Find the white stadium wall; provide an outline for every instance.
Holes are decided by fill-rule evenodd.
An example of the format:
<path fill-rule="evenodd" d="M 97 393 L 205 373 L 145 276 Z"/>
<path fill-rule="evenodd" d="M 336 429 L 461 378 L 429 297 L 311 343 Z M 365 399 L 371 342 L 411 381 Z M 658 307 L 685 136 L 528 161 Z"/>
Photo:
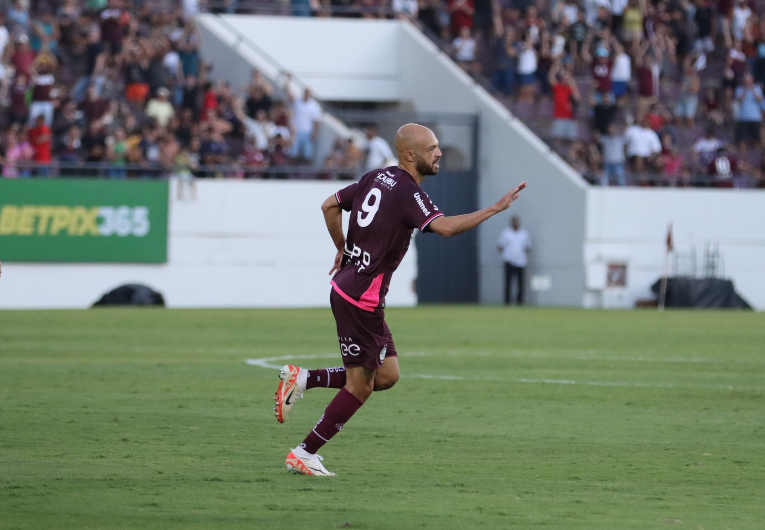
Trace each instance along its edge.
<path fill-rule="evenodd" d="M 159 265 L 113 264 L 52 264 L 4 263 L 0 287 L 0 309 L 65 308 L 87 308 L 112 288 L 128 283 L 144 284 L 163 293 L 168 307 L 328 307 L 330 287 L 328 273 L 335 255 L 334 248 L 326 229 L 320 205 L 330 195 L 345 185 L 341 182 L 198 181 L 198 200 L 178 200 L 174 182 L 171 190 L 169 208 L 168 263 Z M 388 306 L 412 306 L 418 301 L 413 290 L 416 275 L 416 251 L 413 246 L 393 279 L 387 300 Z"/>
<path fill-rule="evenodd" d="M 704 249 L 709 243 L 721 251 L 724 276 L 733 280 L 738 292 L 758 310 L 765 310 L 765 192 L 753 190 L 688 190 L 591 187 L 533 134 L 408 22 L 223 15 L 201 15 L 204 56 L 214 64 L 214 77 L 227 79 L 236 87 L 247 80 L 254 66 L 274 80 L 286 69 L 325 100 L 394 102 L 418 112 L 469 113 L 479 115 L 479 204 L 486 207 L 522 179 L 530 183 L 521 200 L 511 207 L 529 231 L 534 243 L 529 270 L 538 291 L 530 293 L 530 301 L 538 304 L 595 307 L 632 307 L 638 299 L 650 297 L 649 288 L 663 273 L 666 230 L 671 221 L 677 252 L 697 251 L 697 272 L 701 273 Z M 87 307 L 111 287 L 130 282 L 141 282 L 162 291 L 171 307 L 202 307 L 326 306 L 331 247 L 318 207 L 323 199 L 343 184 L 338 182 L 200 181 L 198 202 L 178 202 L 172 192 L 170 208 L 169 261 L 164 265 L 7 264 L 0 284 L 0 307 Z M 485 222 L 479 232 L 479 274 L 481 303 L 500 303 L 502 272 L 495 243 L 511 212 Z M 411 251 L 394 278 L 389 300 L 391 305 L 415 305 L 416 258 Z M 350 130 L 331 116 L 325 115 L 321 144 L 327 149 L 337 135 L 346 137 Z M 607 288 L 605 278 L 608 263 L 625 264 L 628 280 L 624 288 Z M 287 190 L 295 195 L 288 210 L 281 199 Z"/>
<path fill-rule="evenodd" d="M 671 223 L 675 253 L 669 260 L 669 273 L 704 275 L 705 249 L 719 250 L 720 260 L 718 272 L 723 277 L 732 279 L 737 292 L 757 310 L 765 310 L 765 192 L 757 190 L 592 188 L 588 191 L 586 230 L 584 254 L 587 265 L 585 307 L 633 307 L 636 300 L 653 297 L 648 288 L 664 273 L 667 230 Z M 605 284 L 605 267 L 609 263 L 626 265 L 627 278 L 626 287 L 609 288 Z M 690 256 L 695 251 L 696 265 L 694 272 Z"/>
<path fill-rule="evenodd" d="M 326 101 L 363 101 L 396 102 L 400 100 L 400 70 L 398 62 L 397 43 L 400 29 L 399 24 L 383 20 L 367 20 L 360 24 L 358 20 L 332 18 L 322 19 L 294 17 L 204 14 L 197 18 L 200 28 L 226 43 L 270 78 L 276 79 L 287 70 L 311 89 L 318 99 Z M 214 76 L 224 71 L 243 82 L 249 79 L 251 68 L 234 68 L 230 60 L 224 62 L 215 57 L 211 61 L 214 65 Z"/>

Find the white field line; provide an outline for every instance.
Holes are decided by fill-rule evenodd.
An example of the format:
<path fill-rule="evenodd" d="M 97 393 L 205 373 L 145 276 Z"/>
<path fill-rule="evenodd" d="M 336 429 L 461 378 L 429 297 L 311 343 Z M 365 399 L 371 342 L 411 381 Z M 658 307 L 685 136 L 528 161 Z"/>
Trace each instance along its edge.
<path fill-rule="evenodd" d="M 677 385 L 670 383 L 618 382 L 583 381 L 556 379 L 535 379 L 523 378 L 515 379 L 497 378 L 469 377 L 449 375 L 419 374 L 402 374 L 402 377 L 409 378 L 460 381 L 483 381 L 528 384 L 571 385 L 606 387 L 637 388 L 658 388 L 663 389 L 686 388 L 700 388 L 718 390 L 736 390 L 732 385 Z M 298 355 L 282 356 L 258 359 L 247 359 L 246 364 L 269 369 L 280 369 L 283 364 L 271 364 L 275 361 L 282 363 L 289 360 L 299 360 L 337 357 L 336 354 L 317 354 L 313 355 Z M 414 355 L 421 356 L 429 354 L 426 352 L 415 352 Z"/>
<path fill-rule="evenodd" d="M 299 360 L 329 358 L 340 358 L 340 354 L 339 353 L 329 353 L 302 355 L 290 355 L 273 357 L 256 359 L 247 359 L 245 364 L 271 369 L 279 369 L 283 366 L 285 361 L 292 360 Z M 429 355 L 425 352 L 411 352 L 406 354 L 408 357 Z M 272 364 L 273 360 L 278 362 L 281 364 Z"/>
<path fill-rule="evenodd" d="M 492 357 L 496 356 L 552 360 L 571 360 L 605 362 L 663 363 L 694 364 L 728 364 L 765 365 L 765 359 L 734 359 L 730 360 L 689 357 L 660 357 L 640 356 L 622 357 L 602 355 L 592 350 L 579 353 L 575 351 L 569 352 L 560 352 L 564 355 L 545 352 L 525 350 L 527 351 L 470 351 L 468 355 L 479 357 Z M 465 350 L 442 351 L 441 355 L 460 356 L 465 355 Z"/>
<path fill-rule="evenodd" d="M 668 383 L 616 382 L 562 380 L 552 379 L 531 379 L 525 378 L 515 379 L 480 377 L 473 378 L 450 375 L 418 374 L 402 374 L 402 377 L 418 379 L 484 381 L 527 384 L 580 385 L 587 386 L 645 388 L 703 388 L 707 389 L 761 391 L 761 388 L 736 388 L 731 385 L 676 385 Z M 79 347 L 48 345 L 34 346 L 11 346 L 0 344 L 0 351 L 12 351 L 16 350 L 29 351 L 49 350 L 54 351 L 74 351 L 136 353 L 188 352 L 197 353 L 230 354 L 253 354 L 258 349 L 216 348 L 197 348 L 111 347 Z M 761 365 L 765 362 L 753 360 L 735 360 L 727 361 L 710 359 L 688 358 L 617 357 L 599 356 L 594 352 L 570 357 L 566 356 L 553 356 L 536 352 L 513 351 L 502 353 L 518 358 L 537 358 L 541 359 L 620 362 L 686 363 L 703 364 L 746 364 Z M 283 364 L 271 364 L 271 361 L 304 360 L 339 357 L 339 353 L 323 353 L 308 355 L 290 355 L 257 359 L 247 359 L 246 364 L 271 369 L 279 369 Z M 436 355 L 431 352 L 406 352 L 405 357 Z M 486 356 L 497 355 L 497 352 L 482 351 L 484 352 L 471 352 L 470 356 Z M 437 353 L 439 355 L 464 355 L 464 352 L 449 351 Z"/>
<path fill-rule="evenodd" d="M 257 359 L 247 359 L 245 364 L 270 369 L 279 369 L 284 365 L 283 361 L 292 360 L 302 360 L 311 359 L 330 358 L 337 357 L 339 353 L 335 353 L 331 354 L 300 355 L 274 357 Z M 282 361 L 281 364 L 272 364 L 272 361 Z"/>

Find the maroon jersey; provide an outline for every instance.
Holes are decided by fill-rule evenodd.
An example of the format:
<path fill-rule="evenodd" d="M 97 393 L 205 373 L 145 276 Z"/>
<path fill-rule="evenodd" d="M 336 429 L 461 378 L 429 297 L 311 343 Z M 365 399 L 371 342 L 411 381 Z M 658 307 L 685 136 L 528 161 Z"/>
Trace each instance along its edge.
<path fill-rule="evenodd" d="M 105 8 L 100 12 L 101 26 L 101 35 L 102 41 L 117 43 L 121 43 L 123 38 L 123 29 L 121 24 L 123 13 L 120 9 Z"/>
<path fill-rule="evenodd" d="M 53 74 L 42 74 L 37 77 L 36 83 L 33 88 L 32 101 L 38 101 L 42 102 L 51 101 L 51 91 L 55 81 Z"/>
<path fill-rule="evenodd" d="M 394 166 L 367 173 L 361 180 L 337 192 L 336 197 L 341 208 L 351 213 L 341 270 L 335 275 L 331 283 L 335 291 L 347 301 L 363 310 L 372 312 L 385 306 L 384 302 L 392 275 L 407 252 L 414 229 L 418 229 L 422 232 L 428 231 L 429 224 L 436 218 L 444 215 L 430 200 L 425 192 L 405 170 Z"/>
<path fill-rule="evenodd" d="M 734 156 L 726 153 L 716 154 L 713 160 L 709 163 L 707 168 L 710 175 L 714 177 L 714 183 L 715 187 L 733 187 L 733 178 L 737 172 L 739 164 L 738 159 Z"/>
<path fill-rule="evenodd" d="M 611 74 L 613 67 L 613 61 L 607 61 L 602 63 L 597 61 L 591 65 L 593 79 L 595 82 L 597 92 L 608 93 L 612 91 L 612 83 Z"/>

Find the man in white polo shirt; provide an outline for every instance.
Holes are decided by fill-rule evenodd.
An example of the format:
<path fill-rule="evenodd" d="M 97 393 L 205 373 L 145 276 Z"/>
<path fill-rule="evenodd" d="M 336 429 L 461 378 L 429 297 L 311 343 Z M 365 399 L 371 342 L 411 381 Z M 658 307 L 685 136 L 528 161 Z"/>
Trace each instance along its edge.
<path fill-rule="evenodd" d="M 528 262 L 528 254 L 531 249 L 531 244 L 528 232 L 520 227 L 520 219 L 516 216 L 512 216 L 509 227 L 503 231 L 498 242 L 498 249 L 501 254 L 505 267 L 504 298 L 504 304 L 509 305 L 511 301 L 512 284 L 517 282 L 517 305 L 524 305 L 524 275 Z"/>
<path fill-rule="evenodd" d="M 396 163 L 388 163 L 394 160 L 394 156 L 390 147 L 386 141 L 378 135 L 378 132 L 375 126 L 371 125 L 366 128 L 366 133 L 368 141 L 366 150 L 367 154 L 365 168 L 366 172 L 372 171 L 376 169 L 384 168 L 389 165 L 396 165 Z"/>
<path fill-rule="evenodd" d="M 302 97 L 293 97 L 290 86 L 291 76 L 288 73 L 284 89 L 287 100 L 291 107 L 292 115 L 292 125 L 296 134 L 290 149 L 290 155 L 294 160 L 312 161 L 314 156 L 314 145 L 317 138 L 322 116 L 321 107 L 313 97 L 310 89 L 305 88 Z"/>
<path fill-rule="evenodd" d="M 624 134 L 627 151 L 627 155 L 633 164 L 634 171 L 638 173 L 642 172 L 647 164 L 655 169 L 658 169 L 658 157 L 662 150 L 661 142 L 657 133 L 650 128 L 647 116 L 645 116 L 637 122 L 626 129 Z"/>

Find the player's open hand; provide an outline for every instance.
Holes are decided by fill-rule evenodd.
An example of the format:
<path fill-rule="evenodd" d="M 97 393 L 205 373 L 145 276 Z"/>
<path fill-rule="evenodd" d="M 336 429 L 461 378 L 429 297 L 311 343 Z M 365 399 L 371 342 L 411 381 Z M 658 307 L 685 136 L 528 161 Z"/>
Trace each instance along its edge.
<path fill-rule="evenodd" d="M 342 250 L 338 250 L 337 254 L 336 254 L 333 266 L 329 272 L 330 276 L 334 274 L 336 272 L 340 270 L 342 262 L 343 256 L 343 250 L 341 249 Z"/>
<path fill-rule="evenodd" d="M 506 209 L 519 197 L 520 193 L 526 186 L 526 181 L 524 181 L 515 188 L 500 199 L 495 205 L 498 212 L 504 211 Z"/>

